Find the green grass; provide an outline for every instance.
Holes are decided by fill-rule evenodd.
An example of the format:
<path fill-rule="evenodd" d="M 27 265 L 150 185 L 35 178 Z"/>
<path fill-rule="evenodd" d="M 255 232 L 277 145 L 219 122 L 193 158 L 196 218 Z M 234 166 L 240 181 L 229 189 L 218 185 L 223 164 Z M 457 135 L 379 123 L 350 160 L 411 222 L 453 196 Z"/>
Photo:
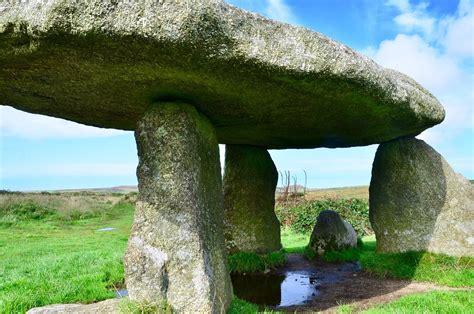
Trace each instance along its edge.
<path fill-rule="evenodd" d="M 245 314 L 264 313 L 262 314 L 268 313 L 277 314 L 281 312 L 275 312 L 277 311 L 267 310 L 269 309 L 260 310 L 258 306 L 254 304 L 247 302 L 236 297 L 233 298 L 231 305 L 227 313 L 230 314 Z"/>
<path fill-rule="evenodd" d="M 111 208 L 106 218 L 100 217 L 86 219 L 70 222 L 44 219 L 40 221 L 32 220 L 17 221 L 14 226 L 6 227 L 0 227 L 0 313 L 23 313 L 33 307 L 56 303 L 82 302 L 87 303 L 93 302 L 114 297 L 113 286 L 123 284 L 123 256 L 126 246 L 133 213 L 133 206 L 126 204 L 117 204 Z M 96 230 L 103 227 L 115 227 L 114 231 L 100 232 Z"/>
<path fill-rule="evenodd" d="M 260 272 L 283 265 L 286 261 L 285 253 L 282 251 L 278 251 L 267 254 L 259 254 L 243 252 L 237 253 L 229 256 L 228 259 L 229 268 L 232 273 L 243 273 Z"/>
<path fill-rule="evenodd" d="M 171 307 L 166 301 L 162 301 L 155 304 L 144 304 L 131 301 L 127 298 L 123 298 L 119 304 L 119 310 L 121 313 L 134 314 L 172 314 L 173 312 Z"/>
<path fill-rule="evenodd" d="M 431 313 L 452 313 L 461 314 L 474 312 L 474 291 L 457 291 L 455 292 L 434 292 L 408 295 L 387 304 L 374 307 L 363 312 L 367 314 L 377 314 L 394 313 L 398 314 L 407 313 L 405 314 L 411 313 L 415 314 L 422 313 L 426 314 Z"/>
<path fill-rule="evenodd" d="M 0 313 L 23 313 L 33 307 L 56 303 L 90 303 L 114 297 L 114 288 L 123 286 L 123 255 L 126 247 L 133 214 L 133 206 L 121 203 L 100 209 L 100 215 L 95 215 L 85 206 L 81 212 L 88 215 L 73 216 L 68 210 L 60 214 L 52 212 L 45 202 L 45 207 L 31 208 L 31 204 L 5 209 L 0 213 L 5 223 L 0 225 Z M 363 246 L 357 249 L 325 253 L 324 258 L 329 261 L 345 261 L 360 260 L 364 269 L 385 276 L 433 282 L 454 287 L 465 286 L 474 286 L 474 264 L 472 258 L 458 258 L 425 253 L 375 254 L 375 238 L 365 237 Z M 439 309 L 454 308 L 453 313 L 461 313 L 473 308 L 472 301 L 472 293 L 452 292 L 408 296 L 388 305 L 376 308 L 372 311 L 404 313 L 402 309 L 414 314 L 419 309 L 435 312 Z M 255 256 L 246 255 L 229 261 L 235 271 L 242 271 L 250 265 L 260 265 L 254 270 L 262 270 L 281 263 L 284 258 L 284 253 L 305 253 L 310 234 L 297 234 L 285 227 L 282 231 L 283 251 L 270 254 L 255 260 Z M 257 307 L 242 300 L 234 299 L 230 313 L 255 313 Z M 128 304 L 127 311 L 140 313 L 148 310 Z M 96 230 L 105 227 L 115 227 L 114 231 L 100 232 Z M 343 306 L 341 310 L 350 311 L 350 306 Z"/>
<path fill-rule="evenodd" d="M 305 250 L 309 242 L 310 234 L 299 234 L 293 231 L 289 228 L 283 228 L 281 231 L 281 239 L 283 248 L 285 252 L 290 253 L 303 253 Z"/>
<path fill-rule="evenodd" d="M 297 234 L 289 228 L 284 228 L 281 232 L 281 238 L 283 249 L 282 251 L 274 252 L 269 254 L 261 255 L 253 253 L 239 253 L 229 256 L 229 267 L 232 272 L 241 273 L 256 272 L 260 272 L 265 270 L 283 265 L 286 261 L 285 257 L 285 253 L 307 253 L 306 249 L 309 239 L 309 234 Z"/>
<path fill-rule="evenodd" d="M 441 254 L 435 254 L 419 252 L 412 252 L 392 254 L 377 254 L 375 251 L 375 238 L 371 236 L 363 238 L 363 246 L 360 248 L 347 250 L 339 252 L 328 252 L 322 257 L 327 261 L 331 262 L 352 261 L 359 260 L 363 269 L 382 276 L 431 282 L 452 287 L 474 286 L 474 258 L 466 257 L 452 257 Z"/>
<path fill-rule="evenodd" d="M 254 304 L 247 302 L 236 297 L 233 298 L 228 314 L 236 314 L 257 313 L 259 310 L 258 306 Z"/>

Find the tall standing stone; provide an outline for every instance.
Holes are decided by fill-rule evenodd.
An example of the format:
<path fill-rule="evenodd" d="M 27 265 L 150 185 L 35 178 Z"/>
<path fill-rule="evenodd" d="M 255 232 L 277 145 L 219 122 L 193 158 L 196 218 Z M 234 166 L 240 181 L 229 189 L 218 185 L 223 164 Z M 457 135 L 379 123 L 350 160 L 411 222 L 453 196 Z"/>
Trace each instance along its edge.
<path fill-rule="evenodd" d="M 474 189 L 471 183 L 460 175 L 455 173 L 441 155 L 423 141 L 412 138 L 405 138 L 381 144 L 378 149 L 374 160 L 370 188 L 370 220 L 377 239 L 377 251 L 384 252 L 426 251 L 457 256 L 474 256 Z"/>
<path fill-rule="evenodd" d="M 232 289 L 225 256 L 223 233 L 223 207 L 221 175 L 219 160 L 218 145 L 214 129 L 210 122 L 193 107 L 185 104 L 159 103 L 147 111 L 138 124 L 135 134 L 138 149 L 139 163 L 137 170 L 139 185 L 139 193 L 133 225 L 125 258 L 126 283 L 131 300 L 140 302 L 153 303 L 165 300 L 171 305 L 174 311 L 195 313 L 199 312 L 212 313 L 226 312 L 232 297 Z"/>
<path fill-rule="evenodd" d="M 263 148 L 243 145 L 226 145 L 224 184 L 225 230 L 226 249 L 231 253 L 244 252 L 267 253 L 281 249 L 280 234 L 280 225 L 274 211 L 275 203 L 275 191 L 278 179 L 278 172 L 267 150 Z"/>

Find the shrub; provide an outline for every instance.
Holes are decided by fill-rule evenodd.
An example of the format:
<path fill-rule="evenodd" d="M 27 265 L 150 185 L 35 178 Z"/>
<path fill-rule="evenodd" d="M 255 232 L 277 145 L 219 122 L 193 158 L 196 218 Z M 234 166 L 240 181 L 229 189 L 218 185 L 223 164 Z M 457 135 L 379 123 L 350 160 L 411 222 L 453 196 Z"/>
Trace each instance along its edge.
<path fill-rule="evenodd" d="M 52 209 L 37 203 L 30 201 L 15 203 L 9 204 L 4 207 L 0 207 L 0 223 L 7 224 L 11 224 L 19 221 L 36 220 L 47 218 L 53 215 L 55 211 Z"/>
<path fill-rule="evenodd" d="M 298 233 L 310 233 L 315 225 L 317 217 L 322 210 L 333 210 L 339 213 L 341 217 L 350 223 L 354 228 L 359 237 L 365 236 L 373 233 L 369 220 L 369 209 L 367 200 L 359 199 L 325 199 L 323 200 L 315 200 L 303 202 L 295 205 L 291 207 L 277 206 L 276 213 L 279 220 L 282 225 L 289 228 Z"/>

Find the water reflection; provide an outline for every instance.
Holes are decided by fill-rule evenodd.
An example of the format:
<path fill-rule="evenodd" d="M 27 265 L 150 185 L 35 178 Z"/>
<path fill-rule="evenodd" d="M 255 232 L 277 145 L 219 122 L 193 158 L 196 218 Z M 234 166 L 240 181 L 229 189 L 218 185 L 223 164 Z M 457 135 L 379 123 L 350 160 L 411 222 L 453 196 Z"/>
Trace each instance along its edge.
<path fill-rule="evenodd" d="M 304 271 L 288 271 L 283 274 L 232 275 L 232 281 L 235 295 L 240 298 L 249 302 L 265 306 L 280 307 L 303 304 L 319 294 L 318 288 L 319 284 L 318 280 L 313 273 Z"/>

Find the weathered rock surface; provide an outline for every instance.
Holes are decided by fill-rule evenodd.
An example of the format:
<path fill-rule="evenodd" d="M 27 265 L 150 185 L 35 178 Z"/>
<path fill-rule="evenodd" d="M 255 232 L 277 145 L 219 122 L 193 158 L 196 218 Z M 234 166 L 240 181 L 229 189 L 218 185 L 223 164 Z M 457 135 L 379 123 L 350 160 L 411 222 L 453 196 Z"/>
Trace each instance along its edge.
<path fill-rule="evenodd" d="M 219 0 L 113 1 L 93 0 L 89 1 L 32 0 L 0 2 L 0 104 L 9 105 L 22 110 L 59 117 L 95 126 L 132 130 L 153 101 L 183 100 L 194 105 L 209 118 L 215 127 L 220 143 L 252 145 L 270 148 L 344 147 L 384 142 L 401 136 L 418 134 L 425 129 L 441 122 L 444 118 L 444 110 L 433 96 L 409 77 L 395 71 L 382 68 L 366 57 L 337 42 L 311 30 L 273 21 L 227 4 Z"/>
<path fill-rule="evenodd" d="M 192 313 L 221 313 L 226 311 L 232 298 L 232 288 L 226 262 L 223 233 L 223 204 L 221 174 L 218 147 L 215 131 L 209 121 L 191 106 L 183 104 L 159 103 L 150 108 L 138 125 L 135 135 L 138 149 L 139 161 L 137 172 L 139 187 L 139 196 L 136 205 L 135 215 L 125 259 L 125 277 L 130 299 L 134 301 L 154 303 L 164 299 L 170 304 L 174 311 Z"/>
<path fill-rule="evenodd" d="M 239 145 L 226 145 L 224 182 L 225 234 L 226 246 L 229 253 L 242 252 L 268 253 L 281 249 L 280 236 L 280 224 L 275 213 L 275 191 L 278 179 L 278 172 L 267 150 L 263 148 Z"/>
<path fill-rule="evenodd" d="M 120 313 L 120 299 L 113 299 L 91 304 L 57 304 L 34 308 L 27 311 L 27 314 L 88 314 L 116 314 Z"/>
<path fill-rule="evenodd" d="M 330 210 L 324 210 L 318 215 L 317 220 L 311 235 L 309 244 L 313 251 L 319 254 L 325 251 L 330 251 L 339 250 L 356 247 L 357 245 L 357 236 L 354 229 L 347 221 L 343 220 L 337 212 Z"/>
<path fill-rule="evenodd" d="M 384 252 L 426 251 L 457 256 L 474 256 L 474 189 L 471 183 L 460 175 L 455 173 L 443 157 L 423 141 L 412 138 L 406 138 L 382 144 L 378 148 L 373 165 L 372 178 L 369 191 L 370 195 L 370 220 L 377 238 L 377 251 Z"/>

